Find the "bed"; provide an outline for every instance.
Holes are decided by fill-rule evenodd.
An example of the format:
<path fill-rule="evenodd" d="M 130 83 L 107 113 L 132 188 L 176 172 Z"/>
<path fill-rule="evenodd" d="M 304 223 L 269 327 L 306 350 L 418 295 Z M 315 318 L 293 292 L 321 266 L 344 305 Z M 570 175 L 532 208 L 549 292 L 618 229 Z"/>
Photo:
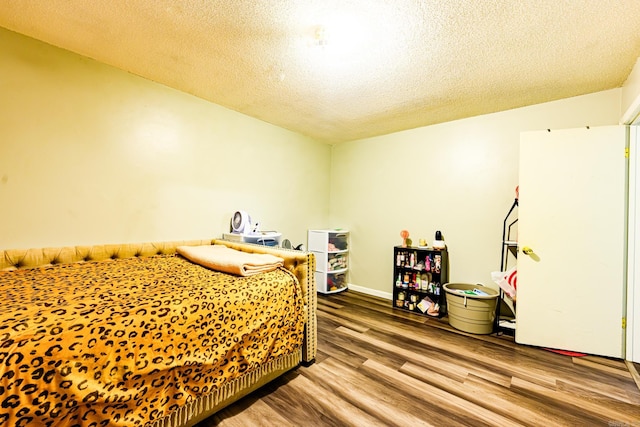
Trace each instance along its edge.
<path fill-rule="evenodd" d="M 193 425 L 298 365 L 313 363 L 316 352 L 316 295 L 314 278 L 315 260 L 312 253 L 214 239 L 135 244 L 87 246 L 0 251 L 0 425 L 187 426 Z M 187 259 L 181 250 L 219 245 L 247 254 L 268 254 L 282 259 L 282 265 L 269 271 L 243 276 L 219 272 Z"/>

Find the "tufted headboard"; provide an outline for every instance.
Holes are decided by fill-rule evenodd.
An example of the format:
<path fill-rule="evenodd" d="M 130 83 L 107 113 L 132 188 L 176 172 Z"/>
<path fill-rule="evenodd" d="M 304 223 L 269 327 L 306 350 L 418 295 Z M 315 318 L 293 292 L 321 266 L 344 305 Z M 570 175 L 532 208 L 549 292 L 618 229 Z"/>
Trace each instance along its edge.
<path fill-rule="evenodd" d="M 76 246 L 53 248 L 23 249 L 0 250 L 0 271 L 9 271 L 18 269 L 33 268 L 62 264 L 97 261 L 164 254 L 174 254 L 178 246 L 192 246 L 218 244 L 223 244 L 231 248 L 252 253 L 267 253 L 278 256 L 284 259 L 284 267 L 291 271 L 298 279 L 303 291 L 303 296 L 307 310 L 306 342 L 303 351 L 303 361 L 310 362 L 315 358 L 317 342 L 316 331 L 317 320 L 316 316 L 317 302 L 316 287 L 314 275 L 315 265 L 315 258 L 312 253 L 252 244 L 213 239 L 205 240 L 190 240 L 144 243 L 116 244 L 110 244 L 90 246 Z"/>
<path fill-rule="evenodd" d="M 48 266 L 58 264 L 66 264 L 79 262 L 98 261 L 109 259 L 116 259 L 164 254 L 171 254 L 176 252 L 176 247 L 182 245 L 194 246 L 211 244 L 212 240 L 193 240 L 149 243 L 129 244 L 112 244 L 89 246 L 72 246 L 68 247 L 7 250 L 0 251 L 0 271 Z"/>

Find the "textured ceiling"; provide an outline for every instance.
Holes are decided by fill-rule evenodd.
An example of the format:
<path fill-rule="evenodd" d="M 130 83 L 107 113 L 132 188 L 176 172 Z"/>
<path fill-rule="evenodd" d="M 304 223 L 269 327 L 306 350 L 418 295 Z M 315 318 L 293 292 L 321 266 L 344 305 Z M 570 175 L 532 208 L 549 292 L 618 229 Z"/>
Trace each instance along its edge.
<path fill-rule="evenodd" d="M 618 87 L 623 84 L 640 54 L 640 0 L 393 0 L 383 1 L 361 0 L 190 0 L 0 0 L 0 26 L 94 59 L 260 119 L 329 143 L 351 140 Z"/>

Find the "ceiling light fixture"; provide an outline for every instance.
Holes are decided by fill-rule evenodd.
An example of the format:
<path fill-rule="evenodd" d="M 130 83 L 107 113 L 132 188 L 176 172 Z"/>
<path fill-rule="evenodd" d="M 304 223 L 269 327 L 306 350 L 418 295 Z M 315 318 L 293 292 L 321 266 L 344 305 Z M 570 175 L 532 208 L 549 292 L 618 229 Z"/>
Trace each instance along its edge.
<path fill-rule="evenodd" d="M 320 25 L 315 28 L 314 35 L 314 37 L 315 45 L 318 46 L 322 47 L 328 45 L 328 38 L 326 28 L 322 25 Z"/>

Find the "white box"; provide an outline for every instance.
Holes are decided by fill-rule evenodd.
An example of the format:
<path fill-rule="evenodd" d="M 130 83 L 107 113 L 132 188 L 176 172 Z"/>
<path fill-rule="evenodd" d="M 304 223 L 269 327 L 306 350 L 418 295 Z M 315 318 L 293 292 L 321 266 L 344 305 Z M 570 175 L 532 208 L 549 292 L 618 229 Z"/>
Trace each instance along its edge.
<path fill-rule="evenodd" d="M 255 234 L 227 233 L 223 233 L 223 239 L 231 241 L 257 244 L 267 246 L 279 246 L 282 233 L 280 233 L 269 231 L 259 232 L 259 234 Z"/>

